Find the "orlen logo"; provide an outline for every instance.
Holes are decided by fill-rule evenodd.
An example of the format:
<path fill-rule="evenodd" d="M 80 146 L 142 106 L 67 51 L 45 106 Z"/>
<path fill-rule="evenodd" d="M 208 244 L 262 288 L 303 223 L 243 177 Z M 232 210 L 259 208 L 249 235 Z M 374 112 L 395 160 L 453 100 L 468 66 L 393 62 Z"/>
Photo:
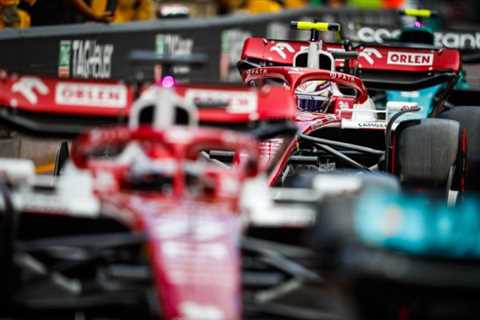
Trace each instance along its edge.
<path fill-rule="evenodd" d="M 391 51 L 393 52 L 388 52 L 387 64 L 398 65 L 421 66 L 429 66 L 433 65 L 433 54 L 428 53 L 417 53 L 397 52 Z"/>
<path fill-rule="evenodd" d="M 72 83 L 65 82 L 57 84 L 55 92 L 55 102 L 59 105 L 73 105 L 80 106 L 99 107 L 122 108 L 126 106 L 127 102 L 127 91 L 126 86 L 110 84 L 98 84 Z"/>

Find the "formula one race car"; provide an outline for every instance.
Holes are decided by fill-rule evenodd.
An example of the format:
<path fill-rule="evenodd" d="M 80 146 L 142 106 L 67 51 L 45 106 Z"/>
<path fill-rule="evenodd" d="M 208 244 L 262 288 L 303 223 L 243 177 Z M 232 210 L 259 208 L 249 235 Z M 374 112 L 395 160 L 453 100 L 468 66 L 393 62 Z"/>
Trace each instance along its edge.
<path fill-rule="evenodd" d="M 422 88 L 418 90 L 387 90 L 378 94 L 376 98 L 377 105 L 386 105 L 392 101 L 399 101 L 417 104 L 423 111 L 419 113 L 409 115 L 409 117 L 417 117 L 424 118 L 438 113 L 438 117 L 459 121 L 463 129 L 465 129 L 470 146 L 467 151 L 467 166 L 470 173 L 465 180 L 465 186 L 467 190 L 479 190 L 480 186 L 477 178 L 480 171 L 480 155 L 477 145 L 479 145 L 478 134 L 478 125 L 480 121 L 480 112 L 479 107 L 480 91 L 467 82 L 466 71 L 469 65 L 479 63 L 479 54 L 466 50 L 461 50 L 463 66 L 460 70 L 457 81 L 451 86 L 447 83 L 442 83 Z M 434 47 L 438 49 L 442 48 L 441 43 L 437 43 L 434 30 L 431 26 L 438 14 L 429 10 L 406 10 L 399 11 L 405 18 L 404 26 L 396 38 L 383 40 L 388 45 L 399 46 L 410 48 L 428 49 Z M 449 93 L 443 105 L 445 110 L 439 113 L 439 104 L 445 93 Z"/>
<path fill-rule="evenodd" d="M 309 319 L 321 317 L 326 312 L 290 305 L 299 298 L 279 299 L 305 282 L 319 283 L 319 276 L 299 264 L 311 256 L 306 250 L 243 236 L 256 227 L 285 229 L 303 227 L 312 223 L 315 214 L 316 196 L 305 199 L 277 195 L 274 203 L 264 176 L 259 148 L 253 136 L 215 128 L 199 128 L 191 125 L 173 126 L 180 118 L 187 124 L 205 121 L 239 124 L 247 114 L 238 110 L 238 103 L 198 110 L 187 97 L 195 95 L 198 104 L 207 102 L 201 96 L 212 93 L 206 88 L 180 86 L 175 89 L 155 90 L 155 99 L 148 105 L 146 96 L 131 109 L 130 125 L 94 130 L 83 134 L 72 144 L 71 159 L 59 177 L 34 176 L 32 162 L 17 160 L 0 160 L 1 183 L 0 238 L 1 316 L 25 318 L 135 318 L 224 320 L 241 319 Z M 30 113 L 13 114 L 6 108 L 1 115 L 19 130 L 66 136 L 75 135 L 80 128 L 58 123 L 80 111 L 68 105 L 58 118 L 47 103 Z M 84 98 L 83 125 L 91 125 L 97 114 L 111 110 L 111 106 L 98 104 L 99 97 L 111 98 L 126 88 L 107 83 L 110 94 L 100 94 L 100 83 L 90 88 L 88 82 L 43 80 L 53 96 L 72 97 L 61 90 L 71 85 L 77 90 L 96 89 L 97 106 L 90 109 Z M 291 112 L 287 97 L 274 113 L 262 112 L 258 106 L 269 93 L 264 90 L 241 89 L 237 93 L 246 93 L 258 122 L 280 120 Z M 205 150 L 231 150 L 237 159 L 230 167 L 212 159 Z M 235 93 L 230 89 L 216 89 L 216 96 Z M 278 98 L 284 89 L 272 88 Z"/>
<path fill-rule="evenodd" d="M 421 104 L 401 101 L 390 101 L 385 108 L 378 108 L 369 96 L 369 91 L 376 89 L 416 90 L 442 83 L 446 85 L 431 116 L 441 112 L 446 95 L 458 79 L 461 66 L 460 52 L 453 49 L 417 48 L 362 44 L 354 48 L 351 43 L 324 43 L 319 38 L 319 31 L 340 31 L 339 24 L 300 22 L 292 22 L 294 28 L 311 31 L 310 42 L 272 40 L 254 37 L 246 40 L 238 67 L 246 84 L 255 87 L 277 84 L 288 88 L 297 101 L 297 121 L 302 133 L 291 143 L 288 156 L 300 156 L 303 163 L 318 171 L 330 171 L 337 168 L 353 167 L 369 171 L 379 169 L 398 175 L 404 185 L 425 188 L 463 191 L 465 173 L 464 168 L 467 140 L 458 121 L 433 117 L 425 118 L 428 114 Z M 276 169 L 279 173 L 271 183 L 285 183 L 288 172 L 295 168 L 293 160 L 288 166 L 286 160 Z"/>
<path fill-rule="evenodd" d="M 477 275 L 480 269 L 480 250 L 478 243 L 480 220 L 480 203 L 478 198 L 469 198 L 454 209 L 435 199 L 422 195 L 402 194 L 383 187 L 370 190 L 360 195 L 348 195 L 331 197 L 321 202 L 313 235 L 313 242 L 322 264 L 320 268 L 330 275 L 327 283 L 338 291 L 338 309 L 343 319 L 421 319 L 425 320 L 454 319 L 477 319 L 480 283 Z"/>

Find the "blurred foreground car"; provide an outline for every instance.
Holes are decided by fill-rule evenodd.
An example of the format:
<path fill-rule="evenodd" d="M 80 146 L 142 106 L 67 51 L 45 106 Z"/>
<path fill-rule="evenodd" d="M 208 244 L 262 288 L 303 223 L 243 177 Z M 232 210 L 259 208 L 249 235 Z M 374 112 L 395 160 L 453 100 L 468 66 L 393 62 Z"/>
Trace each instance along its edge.
<path fill-rule="evenodd" d="M 477 319 L 480 284 L 478 277 L 480 268 L 478 239 L 480 222 L 480 202 L 478 198 L 468 198 L 455 208 L 449 207 L 441 200 L 422 195 L 404 194 L 376 187 L 362 194 L 331 197 L 320 204 L 313 239 L 324 273 L 329 275 L 328 284 L 339 291 L 339 309 L 344 319 Z"/>
<path fill-rule="evenodd" d="M 312 224 L 315 214 L 315 198 L 301 199 L 297 197 L 271 196 L 263 171 L 258 145 L 253 136 L 215 128 L 199 128 L 192 125 L 204 119 L 228 121 L 242 119 L 242 113 L 230 114 L 227 107 L 209 106 L 200 112 L 186 97 L 189 89 L 199 96 L 202 88 L 178 87 L 174 89 L 156 90 L 153 105 L 145 103 L 146 97 L 132 108 L 128 126 L 97 129 L 83 134 L 72 144 L 71 161 L 67 163 L 59 177 L 35 176 L 31 162 L 18 160 L 0 160 L 2 203 L 0 221 L 1 290 L 1 317 L 64 319 L 70 317 L 92 319 L 104 318 L 127 319 L 135 318 L 176 319 L 312 319 L 326 312 L 296 305 L 291 301 L 276 301 L 306 281 L 319 282 L 318 275 L 299 264 L 311 255 L 306 250 L 245 237 L 245 233 L 256 227 L 299 230 Z M 59 136 L 76 135 L 82 126 L 68 126 L 64 120 L 76 110 L 67 108 L 60 113 L 48 115 L 37 110 L 35 114 L 3 114 L 3 119 L 7 119 L 20 130 Z M 211 159 L 206 150 L 230 150 L 240 159 L 230 166 Z M 97 105 L 96 109 L 83 110 L 84 125 L 90 125 L 102 108 Z M 48 110 L 48 104 L 43 104 L 44 111 Z M 184 126 L 177 126 L 180 118 Z M 59 80 L 57 87 L 66 83 Z M 186 96 L 177 95 L 183 90 Z"/>

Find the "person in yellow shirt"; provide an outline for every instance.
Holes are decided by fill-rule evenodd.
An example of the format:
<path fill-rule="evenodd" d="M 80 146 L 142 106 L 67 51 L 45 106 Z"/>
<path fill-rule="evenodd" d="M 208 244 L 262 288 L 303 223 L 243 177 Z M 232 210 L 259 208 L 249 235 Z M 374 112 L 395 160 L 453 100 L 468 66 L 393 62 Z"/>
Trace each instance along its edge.
<path fill-rule="evenodd" d="M 308 2 L 305 0 L 285 0 L 281 1 L 277 0 L 222 0 L 223 7 L 224 5 L 229 11 L 244 10 L 252 14 L 270 13 L 274 13 L 282 10 L 288 8 L 299 8 L 305 6 Z"/>
<path fill-rule="evenodd" d="M 0 30 L 7 27 L 18 28 L 28 28 L 31 24 L 31 20 L 29 14 L 23 10 L 19 9 L 20 0 L 0 0 Z M 22 0 L 30 5 L 34 5 L 37 0 Z"/>
<path fill-rule="evenodd" d="M 116 7 L 115 11 L 113 15 L 113 23 L 123 23 L 133 21 L 151 20 L 155 17 L 155 13 L 153 0 L 116 0 Z M 91 7 L 92 11 L 96 14 L 100 14 L 106 11 L 108 3 L 108 0 L 91 0 Z"/>

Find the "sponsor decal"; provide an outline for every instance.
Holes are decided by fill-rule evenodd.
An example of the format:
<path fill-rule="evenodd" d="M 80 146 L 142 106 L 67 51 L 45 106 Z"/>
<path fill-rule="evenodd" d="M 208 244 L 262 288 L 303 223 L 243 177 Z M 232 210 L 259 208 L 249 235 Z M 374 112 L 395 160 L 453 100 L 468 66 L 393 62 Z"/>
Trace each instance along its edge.
<path fill-rule="evenodd" d="M 226 110 L 230 113 L 234 113 L 249 114 L 257 110 L 257 96 L 255 92 L 222 91 L 218 90 L 189 89 L 185 94 L 185 98 L 188 103 L 210 105 L 217 105 L 219 104 L 227 106 Z"/>
<path fill-rule="evenodd" d="M 166 56 L 187 55 L 191 55 L 193 51 L 194 43 L 193 39 L 181 37 L 180 35 L 172 34 L 157 34 L 155 40 L 155 51 L 158 56 Z M 175 65 L 172 70 L 174 74 L 179 75 L 184 75 L 190 73 L 191 69 L 189 66 Z"/>
<path fill-rule="evenodd" d="M 252 75 L 263 75 L 267 73 L 267 70 L 266 70 L 262 68 L 253 68 L 248 70 L 247 69 L 247 74 Z"/>
<path fill-rule="evenodd" d="M 58 68 L 58 76 L 62 78 L 72 77 L 88 79 L 107 79 L 111 77 L 111 73 L 112 59 L 114 48 L 112 44 L 99 44 L 94 40 L 60 40 Z"/>
<path fill-rule="evenodd" d="M 408 110 L 415 111 L 413 110 L 420 111 L 421 109 L 416 102 L 393 101 L 388 101 L 386 106 L 386 110 L 387 114 L 386 113 L 387 120 L 388 120 L 393 117 L 396 113 L 403 111 L 410 111 Z M 400 118 L 404 119 L 409 117 L 409 115 L 404 115 Z M 420 109 L 418 110 L 415 109 Z"/>
<path fill-rule="evenodd" d="M 127 103 L 127 91 L 126 87 L 122 85 L 106 84 L 95 84 L 60 82 L 55 86 L 55 103 L 59 105 L 87 106 L 96 107 L 124 108 Z"/>
<path fill-rule="evenodd" d="M 240 29 L 230 29 L 222 32 L 221 39 L 222 39 L 221 43 L 220 72 L 220 78 L 222 81 L 233 82 L 240 82 L 241 78 L 240 74 L 237 68 L 237 62 L 240 60 L 243 49 L 243 45 L 246 39 L 251 36 L 250 32 Z"/>
<path fill-rule="evenodd" d="M 433 66 L 433 53 L 420 53 L 398 52 L 393 51 L 388 53 L 387 58 L 387 64 L 394 65 L 422 66 Z"/>
<path fill-rule="evenodd" d="M 64 40 L 60 41 L 59 59 L 58 66 L 58 76 L 61 78 L 66 78 L 70 76 L 70 64 L 71 48 L 72 42 L 69 40 Z"/>
<path fill-rule="evenodd" d="M 367 121 L 363 122 L 358 122 L 358 127 L 360 128 L 379 129 L 385 129 L 387 124 L 383 121 Z"/>
<path fill-rule="evenodd" d="M 373 65 L 375 61 L 374 57 L 378 59 L 380 59 L 384 56 L 375 48 L 364 48 L 361 53 L 360 51 L 359 57 L 361 57 L 365 60 L 366 60 L 368 64 Z"/>
<path fill-rule="evenodd" d="M 455 32 L 443 31 L 441 32 L 434 32 L 434 45 L 440 47 L 444 47 L 462 49 L 480 49 L 480 32 Z M 362 27 L 356 31 L 356 37 L 359 41 L 366 42 L 371 42 L 382 43 L 386 40 L 398 38 L 401 33 L 401 29 L 374 28 L 370 27 Z"/>
<path fill-rule="evenodd" d="M 293 47 L 288 43 L 284 42 L 279 42 L 270 48 L 270 52 L 276 52 L 282 59 L 286 59 L 287 58 L 287 54 L 284 52 L 285 50 L 289 52 L 290 53 L 294 53 L 295 51 Z"/>
<path fill-rule="evenodd" d="M 348 119 L 342 119 L 341 126 L 342 128 L 347 129 L 382 129 L 382 130 L 386 129 L 387 123 L 386 121 L 377 120 L 365 121 L 356 121 Z"/>
<path fill-rule="evenodd" d="M 111 44 L 99 44 L 94 40 L 73 40 L 71 48 L 71 76 L 78 78 L 91 79 L 107 79 L 111 77 L 112 58 L 114 50 L 114 46 Z"/>
<path fill-rule="evenodd" d="M 337 80 L 335 79 L 343 80 L 347 81 L 354 82 L 355 79 L 354 76 L 348 74 L 337 72 L 331 72 L 330 75 L 332 80 Z"/>
<path fill-rule="evenodd" d="M 40 78 L 34 77 L 24 76 L 26 77 L 21 77 L 18 81 L 13 84 L 12 89 L 12 93 L 17 93 L 24 97 L 30 104 L 34 105 L 38 103 L 38 94 L 42 95 L 46 95 L 49 93 L 49 89 L 43 82 Z"/>
<path fill-rule="evenodd" d="M 468 49 L 480 49 L 480 33 L 478 32 L 461 33 L 447 32 L 434 32 L 434 40 L 436 46 L 444 46 L 449 48 Z"/>

